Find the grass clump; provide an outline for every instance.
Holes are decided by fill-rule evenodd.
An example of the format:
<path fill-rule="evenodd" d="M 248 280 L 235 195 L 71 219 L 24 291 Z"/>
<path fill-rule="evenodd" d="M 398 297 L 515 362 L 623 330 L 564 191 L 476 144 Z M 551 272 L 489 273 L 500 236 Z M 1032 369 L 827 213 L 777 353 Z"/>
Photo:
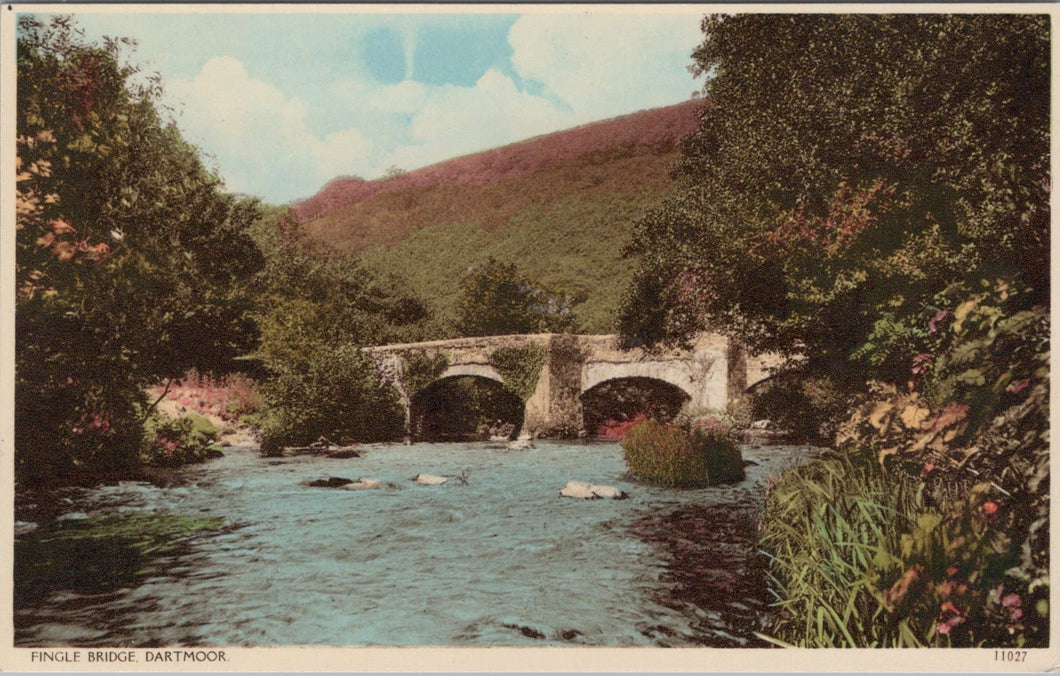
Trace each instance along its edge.
<path fill-rule="evenodd" d="M 642 480 L 673 487 L 699 487 L 723 482 L 742 480 L 744 476 L 742 457 L 739 447 L 726 434 L 710 429 L 696 427 L 684 428 L 659 422 L 652 419 L 644 419 L 630 428 L 622 442 L 628 473 Z"/>
<path fill-rule="evenodd" d="M 1048 585 L 1029 585 L 1019 575 L 1020 553 L 998 520 L 998 504 L 990 499 L 990 484 L 978 484 L 960 498 L 943 503 L 930 498 L 923 481 L 879 464 L 871 454 L 827 452 L 813 462 L 790 470 L 770 486 L 762 524 L 761 546 L 771 554 L 770 573 L 778 593 L 777 612 L 770 634 L 775 643 L 800 647 L 1012 647 L 1038 645 L 1046 639 Z"/>
<path fill-rule="evenodd" d="M 141 457 L 146 464 L 161 466 L 177 466 L 200 462 L 210 457 L 216 450 L 215 444 L 219 435 L 218 428 L 205 417 L 196 413 L 189 413 L 179 418 L 169 418 L 156 414 L 152 415 L 146 422 Z"/>

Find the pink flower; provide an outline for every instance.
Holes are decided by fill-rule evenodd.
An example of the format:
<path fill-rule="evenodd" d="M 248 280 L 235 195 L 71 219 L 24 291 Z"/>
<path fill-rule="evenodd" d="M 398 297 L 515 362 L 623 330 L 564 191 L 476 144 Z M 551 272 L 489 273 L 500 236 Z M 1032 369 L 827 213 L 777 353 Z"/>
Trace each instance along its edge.
<path fill-rule="evenodd" d="M 1017 594 L 1013 593 L 1006 596 L 1002 600 L 1002 606 L 1009 610 L 1011 622 L 1018 622 L 1022 617 L 1022 600 Z"/>
<path fill-rule="evenodd" d="M 939 328 L 939 324 L 949 317 L 950 312 L 947 310 L 939 310 L 929 322 L 929 331 L 932 335 L 936 334 Z"/>
<path fill-rule="evenodd" d="M 949 602 L 945 602 L 940 607 L 940 613 L 937 621 L 936 628 L 939 633 L 944 635 L 948 635 L 952 629 L 965 621 L 966 615 L 953 604 Z"/>
<path fill-rule="evenodd" d="M 1017 393 L 1028 387 L 1030 383 L 1030 379 L 1021 379 L 1023 380 L 1014 381 L 1008 386 L 1007 391 L 1011 393 Z"/>
<path fill-rule="evenodd" d="M 933 355 L 926 353 L 922 353 L 917 355 L 913 358 L 911 370 L 912 375 L 919 377 L 927 373 L 931 368 L 933 361 Z"/>

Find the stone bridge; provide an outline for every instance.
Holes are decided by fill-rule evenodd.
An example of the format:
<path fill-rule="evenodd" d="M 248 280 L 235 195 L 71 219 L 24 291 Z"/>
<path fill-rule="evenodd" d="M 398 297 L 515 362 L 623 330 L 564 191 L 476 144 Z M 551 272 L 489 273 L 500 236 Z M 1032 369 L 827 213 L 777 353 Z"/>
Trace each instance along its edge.
<path fill-rule="evenodd" d="M 615 335 L 536 334 L 477 337 L 381 346 L 366 348 L 387 380 L 393 384 L 401 396 L 406 415 L 406 428 L 409 432 L 414 397 L 433 383 L 449 378 L 470 376 L 498 381 L 526 403 L 522 431 L 533 436 L 571 435 L 584 432 L 582 397 L 593 388 L 612 381 L 634 378 L 661 381 L 679 389 L 694 406 L 724 411 L 731 402 L 743 396 L 748 387 L 769 376 L 770 359 L 746 358 L 724 335 L 703 333 L 690 348 L 662 351 L 620 350 Z M 512 372 L 510 356 L 522 356 L 537 372 L 524 368 L 521 374 Z M 435 366 L 424 373 L 423 364 L 430 362 Z"/>

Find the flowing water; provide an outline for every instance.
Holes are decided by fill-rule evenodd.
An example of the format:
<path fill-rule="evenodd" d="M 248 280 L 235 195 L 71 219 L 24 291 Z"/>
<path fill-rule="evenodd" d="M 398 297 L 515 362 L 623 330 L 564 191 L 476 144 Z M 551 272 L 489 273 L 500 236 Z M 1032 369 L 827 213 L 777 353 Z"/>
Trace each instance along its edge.
<path fill-rule="evenodd" d="M 163 482 L 124 482 L 92 488 L 72 488 L 33 497 L 16 508 L 18 533 L 56 517 L 73 520 L 112 515 L 169 515 L 224 518 L 222 528 L 188 536 L 157 561 L 127 578 L 99 569 L 97 583 L 56 583 L 15 603 L 16 644 L 21 646 L 300 645 L 604 645 L 608 646 L 761 645 L 752 635 L 769 602 L 761 566 L 752 557 L 754 530 L 766 480 L 809 452 L 792 446 L 745 447 L 746 481 L 697 490 L 672 490 L 635 483 L 625 474 L 620 446 L 611 442 L 545 442 L 531 450 L 510 451 L 498 444 L 471 443 L 364 446 L 361 458 L 337 459 L 315 456 L 264 458 L 253 448 L 230 449 L 226 457 L 176 471 Z M 559 497 L 558 490 L 570 479 L 615 486 L 629 493 L 629 499 L 585 501 Z M 307 482 L 331 476 L 373 478 L 391 484 L 384 489 L 356 491 L 309 487 Z M 466 477 L 440 486 L 421 486 L 408 480 L 418 473 Z"/>

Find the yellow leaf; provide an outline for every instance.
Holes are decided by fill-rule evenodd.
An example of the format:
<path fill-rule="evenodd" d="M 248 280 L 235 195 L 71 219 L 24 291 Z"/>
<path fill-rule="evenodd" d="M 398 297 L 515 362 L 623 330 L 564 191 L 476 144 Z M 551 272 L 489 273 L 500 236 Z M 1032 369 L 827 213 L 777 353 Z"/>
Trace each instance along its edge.
<path fill-rule="evenodd" d="M 901 413 L 901 420 L 907 429 L 919 429 L 923 424 L 930 414 L 930 410 L 915 403 L 906 406 Z"/>
<path fill-rule="evenodd" d="M 878 460 L 882 467 L 886 458 L 892 455 L 896 455 L 898 451 L 898 447 L 891 447 L 889 448 L 881 449 L 878 453 Z"/>
<path fill-rule="evenodd" d="M 869 423 L 882 433 L 885 433 L 890 422 L 889 418 L 893 412 L 895 407 L 892 402 L 884 401 L 877 403 L 869 415 Z"/>

